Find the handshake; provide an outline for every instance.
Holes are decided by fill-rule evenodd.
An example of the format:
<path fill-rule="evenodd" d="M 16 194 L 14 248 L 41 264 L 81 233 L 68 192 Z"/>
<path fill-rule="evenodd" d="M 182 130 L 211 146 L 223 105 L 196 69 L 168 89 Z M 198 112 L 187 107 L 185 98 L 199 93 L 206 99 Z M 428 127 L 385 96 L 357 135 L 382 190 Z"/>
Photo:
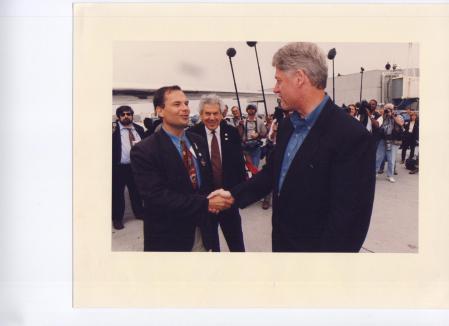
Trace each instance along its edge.
<path fill-rule="evenodd" d="M 224 189 L 219 189 L 212 192 L 208 195 L 209 204 L 208 208 L 209 212 L 216 214 L 217 214 L 222 211 L 231 207 L 234 202 L 234 199 L 229 191 L 225 191 Z"/>

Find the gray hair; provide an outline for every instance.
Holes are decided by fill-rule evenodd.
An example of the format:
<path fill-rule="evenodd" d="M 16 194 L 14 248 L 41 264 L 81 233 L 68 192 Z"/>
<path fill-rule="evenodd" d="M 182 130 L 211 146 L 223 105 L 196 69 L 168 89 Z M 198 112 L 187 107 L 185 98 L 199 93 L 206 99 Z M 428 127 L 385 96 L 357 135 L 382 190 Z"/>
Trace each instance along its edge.
<path fill-rule="evenodd" d="M 325 89 L 326 87 L 328 72 L 326 58 L 323 52 L 315 43 L 305 42 L 298 42 L 294 43 L 289 43 L 278 50 L 274 55 L 272 61 L 272 65 L 282 71 L 290 71 L 299 69 L 303 70 L 310 80 L 312 85 L 320 89 Z"/>
<path fill-rule="evenodd" d="M 393 110 L 394 109 L 394 105 L 392 103 L 388 103 L 384 105 L 384 109 L 388 109 Z"/>
<path fill-rule="evenodd" d="M 218 104 L 220 113 L 222 113 L 224 106 L 224 104 L 222 100 L 218 95 L 214 94 L 206 94 L 201 96 L 199 104 L 199 113 L 202 114 L 204 107 L 206 104 L 211 105 Z"/>

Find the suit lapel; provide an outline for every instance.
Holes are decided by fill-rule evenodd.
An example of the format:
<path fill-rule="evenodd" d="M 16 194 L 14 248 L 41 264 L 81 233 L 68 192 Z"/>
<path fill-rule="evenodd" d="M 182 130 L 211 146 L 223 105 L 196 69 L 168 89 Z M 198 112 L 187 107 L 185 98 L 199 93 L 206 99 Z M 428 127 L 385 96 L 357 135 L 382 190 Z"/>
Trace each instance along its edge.
<path fill-rule="evenodd" d="M 191 144 L 193 150 L 196 156 L 201 176 L 202 183 L 201 187 L 203 187 L 206 181 L 205 179 L 207 176 L 207 169 L 209 169 L 209 157 L 208 148 L 203 146 L 192 139 L 188 133 L 186 133 L 186 136 L 189 140 Z M 205 133 L 204 127 L 203 129 L 204 133 Z"/>
<path fill-rule="evenodd" d="M 228 131 L 226 130 L 226 126 L 221 125 L 220 128 L 220 134 L 221 152 L 222 165 L 223 163 L 223 157 L 226 157 L 227 155 L 223 154 L 227 152 L 230 139 L 230 135 Z"/>
<path fill-rule="evenodd" d="M 291 164 L 284 181 L 283 190 L 288 182 L 292 173 L 299 171 L 304 171 L 311 158 L 312 158 L 319 147 L 321 136 L 328 128 L 330 122 L 329 117 L 331 112 L 332 104 L 331 100 L 328 101 L 323 108 L 314 125 L 304 140 L 304 141 L 296 154 Z M 276 170 L 276 184 L 279 179 L 280 171 L 285 150 L 294 128 L 289 120 L 289 123 L 290 128 L 288 134 L 286 133 L 282 140 L 282 146 L 280 161 L 279 165 Z"/>
<path fill-rule="evenodd" d="M 293 127 L 289 118 L 288 121 L 282 127 L 285 129 L 280 133 L 280 137 L 277 141 L 275 152 L 274 160 L 275 182 L 275 186 L 274 188 L 276 193 L 278 193 L 278 181 L 280 176 L 280 172 L 285 151 L 290 138 L 293 132 Z"/>
<path fill-rule="evenodd" d="M 160 139 L 161 144 L 160 148 L 163 159 L 163 161 L 169 168 L 168 170 L 175 175 L 179 175 L 183 176 L 182 180 L 184 180 L 184 185 L 189 187 L 193 189 L 189 177 L 188 172 L 185 167 L 181 157 L 179 154 L 178 150 L 169 137 L 161 128 L 157 133 Z"/>
<path fill-rule="evenodd" d="M 331 111 L 332 106 L 332 102 L 329 98 L 326 103 L 316 121 L 314 125 L 305 139 L 298 153 L 303 165 L 307 164 L 314 155 L 316 151 L 319 147 L 320 140 L 322 135 L 329 127 L 329 118 Z"/>

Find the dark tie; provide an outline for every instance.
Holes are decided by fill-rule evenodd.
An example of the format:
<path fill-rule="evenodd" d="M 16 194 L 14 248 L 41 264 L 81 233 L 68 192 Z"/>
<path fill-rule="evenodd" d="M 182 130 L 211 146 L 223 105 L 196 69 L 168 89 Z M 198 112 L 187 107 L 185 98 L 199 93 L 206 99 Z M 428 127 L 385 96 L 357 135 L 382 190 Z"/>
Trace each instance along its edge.
<path fill-rule="evenodd" d="M 128 130 L 129 134 L 129 139 L 131 147 L 134 145 L 135 138 L 132 132 L 132 129 L 130 128 L 125 128 Z"/>
<path fill-rule="evenodd" d="M 222 164 L 221 159 L 218 142 L 217 138 L 215 134 L 215 129 L 210 132 L 212 133 L 211 150 L 211 158 L 213 177 L 214 184 L 215 188 L 221 188 L 222 186 Z"/>
<path fill-rule="evenodd" d="M 192 155 L 190 151 L 187 148 L 185 141 L 181 140 L 182 157 L 184 165 L 188 173 L 193 189 L 197 189 L 198 187 L 196 171 L 194 164 Z"/>

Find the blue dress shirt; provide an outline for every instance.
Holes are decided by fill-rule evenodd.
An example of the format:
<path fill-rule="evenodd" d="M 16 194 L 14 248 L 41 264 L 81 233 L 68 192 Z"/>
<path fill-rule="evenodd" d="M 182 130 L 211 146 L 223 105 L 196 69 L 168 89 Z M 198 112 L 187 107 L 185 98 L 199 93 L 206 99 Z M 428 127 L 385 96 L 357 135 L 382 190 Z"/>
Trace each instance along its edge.
<path fill-rule="evenodd" d="M 186 136 L 184 131 L 180 138 L 172 134 L 166 130 L 162 127 L 163 131 L 168 135 L 172 142 L 175 146 L 182 160 L 182 155 L 181 140 L 183 140 L 187 146 L 188 150 L 192 151 L 192 146 L 188 138 Z M 198 189 L 201 185 L 201 176 L 199 167 L 198 158 L 192 155 L 192 157 L 194 164 L 196 172 L 198 184 Z"/>
<path fill-rule="evenodd" d="M 320 103 L 313 111 L 303 118 L 300 117 L 299 113 L 295 111 L 290 118 L 294 128 L 294 130 L 290 138 L 284 154 L 281 168 L 280 175 L 278 182 L 278 186 L 279 192 L 281 191 L 285 178 L 292 162 L 295 156 L 305 139 L 311 129 L 315 123 L 326 103 L 330 96 L 325 95 L 324 99 Z"/>

